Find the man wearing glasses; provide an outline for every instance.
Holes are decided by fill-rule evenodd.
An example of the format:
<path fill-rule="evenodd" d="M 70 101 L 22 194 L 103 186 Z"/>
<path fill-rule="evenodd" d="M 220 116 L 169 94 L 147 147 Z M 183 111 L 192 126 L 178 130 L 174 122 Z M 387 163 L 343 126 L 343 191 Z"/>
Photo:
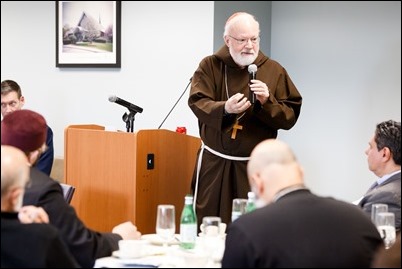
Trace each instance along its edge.
<path fill-rule="evenodd" d="M 25 99 L 23 95 L 20 87 L 15 81 L 11 80 L 4 80 L 1 84 L 1 113 L 3 117 L 17 110 L 21 110 L 25 103 Z M 44 150 L 41 155 L 36 164 L 36 168 L 48 175 L 50 175 L 52 168 L 54 158 L 53 135 L 52 129 L 47 125 L 47 130 L 46 145 L 42 148 L 47 150 Z"/>
<path fill-rule="evenodd" d="M 196 205 L 196 211 L 199 225 L 204 216 L 220 216 L 225 223 L 230 223 L 231 217 L 232 199 L 237 198 L 246 198 L 250 188 L 247 177 L 246 166 L 252 149 L 261 141 L 270 138 L 276 138 L 279 129 L 289 130 L 295 125 L 300 113 L 302 102 L 302 97 L 293 83 L 286 71 L 280 64 L 264 55 L 260 50 L 260 30 L 258 21 L 250 14 L 243 12 L 238 12 L 229 17 L 226 23 L 223 36 L 225 45 L 214 54 L 203 59 L 194 74 L 188 104 L 198 119 L 200 134 L 203 143 L 199 152 L 197 166 L 193 177 L 192 188 Z"/>

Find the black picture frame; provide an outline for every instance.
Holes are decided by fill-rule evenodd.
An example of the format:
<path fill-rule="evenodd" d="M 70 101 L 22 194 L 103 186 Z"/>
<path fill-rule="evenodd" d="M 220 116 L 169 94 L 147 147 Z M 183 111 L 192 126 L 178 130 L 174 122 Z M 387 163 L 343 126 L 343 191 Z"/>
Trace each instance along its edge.
<path fill-rule="evenodd" d="M 121 68 L 121 1 L 56 1 L 56 67 L 112 67 Z"/>

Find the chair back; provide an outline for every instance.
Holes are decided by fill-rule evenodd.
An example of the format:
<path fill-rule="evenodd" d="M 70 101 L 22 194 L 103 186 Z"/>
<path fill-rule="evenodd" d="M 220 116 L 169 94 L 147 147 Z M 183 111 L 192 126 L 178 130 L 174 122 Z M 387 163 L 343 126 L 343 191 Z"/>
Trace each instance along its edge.
<path fill-rule="evenodd" d="M 62 183 L 60 183 L 60 184 L 62 188 L 64 197 L 66 202 L 69 203 L 70 203 L 73 197 L 73 195 L 75 191 L 75 187 L 71 185 Z"/>

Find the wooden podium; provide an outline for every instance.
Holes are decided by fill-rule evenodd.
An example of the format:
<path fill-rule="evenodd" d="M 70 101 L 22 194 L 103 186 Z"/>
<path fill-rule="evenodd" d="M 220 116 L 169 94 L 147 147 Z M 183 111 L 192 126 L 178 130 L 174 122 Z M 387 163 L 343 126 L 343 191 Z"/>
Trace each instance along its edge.
<path fill-rule="evenodd" d="M 67 184 L 75 186 L 76 190 L 71 203 L 76 210 L 79 216 L 87 226 L 97 231 L 110 232 L 115 225 L 129 220 L 133 222 L 143 234 L 155 233 L 157 204 L 174 204 L 176 209 L 176 230 L 178 231 L 185 195 L 191 192 L 190 184 L 195 165 L 197 152 L 201 144 L 200 138 L 167 130 L 140 130 L 134 133 L 105 131 L 103 126 L 95 125 L 70 125 L 65 130 L 65 149 L 64 178 Z"/>

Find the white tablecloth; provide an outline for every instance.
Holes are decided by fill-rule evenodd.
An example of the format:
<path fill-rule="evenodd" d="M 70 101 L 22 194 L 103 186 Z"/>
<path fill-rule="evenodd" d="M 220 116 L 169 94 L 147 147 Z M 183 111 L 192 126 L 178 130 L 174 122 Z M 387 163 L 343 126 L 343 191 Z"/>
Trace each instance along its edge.
<path fill-rule="evenodd" d="M 127 259 L 119 258 L 119 251 L 115 251 L 113 256 L 97 259 L 93 268 L 157 268 L 155 267 L 164 268 L 220 268 L 221 266 L 220 261 L 223 255 L 224 241 L 223 239 L 217 246 L 218 247 L 212 256 L 208 255 L 204 246 L 201 238 L 197 238 L 196 248 L 189 250 L 183 250 L 176 244 L 165 247 L 159 245 L 153 244 L 150 242 L 147 244 L 144 256 L 136 259 Z"/>

